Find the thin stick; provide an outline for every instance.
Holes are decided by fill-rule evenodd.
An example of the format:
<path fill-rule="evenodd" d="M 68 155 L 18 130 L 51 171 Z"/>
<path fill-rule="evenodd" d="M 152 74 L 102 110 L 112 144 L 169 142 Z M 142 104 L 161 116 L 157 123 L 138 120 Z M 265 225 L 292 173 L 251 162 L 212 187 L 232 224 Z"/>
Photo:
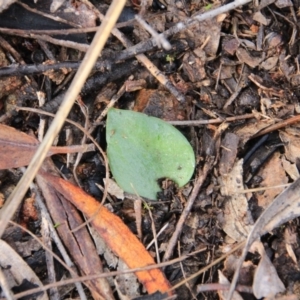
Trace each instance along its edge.
<path fill-rule="evenodd" d="M 238 116 L 223 118 L 219 118 L 207 120 L 193 120 L 173 121 L 169 121 L 167 122 L 175 126 L 198 126 L 212 124 L 219 124 L 225 122 L 232 122 L 251 118 L 255 118 L 255 115 L 253 114 L 247 114 Z"/>
<path fill-rule="evenodd" d="M 189 214 L 191 210 L 195 200 L 198 195 L 199 191 L 203 184 L 209 171 L 210 171 L 213 164 L 213 159 L 209 158 L 207 162 L 205 164 L 202 170 L 200 168 L 198 176 L 191 194 L 183 211 L 181 214 L 176 226 L 175 230 L 167 246 L 167 248 L 163 258 L 163 261 L 167 261 L 171 257 L 172 253 L 180 234 L 181 234 L 182 229 L 187 217 Z"/>
<path fill-rule="evenodd" d="M 156 40 L 157 38 L 157 43 L 159 47 L 163 47 L 166 50 L 171 50 L 171 45 L 169 41 L 162 36 L 161 36 L 156 32 L 154 28 L 149 25 L 145 20 L 140 17 L 142 16 L 136 15 L 135 14 L 135 18 Z"/>
<path fill-rule="evenodd" d="M 288 126 L 292 124 L 297 123 L 300 121 L 300 115 L 298 115 L 293 117 L 292 117 L 286 120 L 281 121 L 275 124 L 271 125 L 270 126 L 263 129 L 253 136 L 252 138 L 255 138 L 280 129 Z"/>
<path fill-rule="evenodd" d="M 197 24 L 208 19 L 211 19 L 221 14 L 237 8 L 238 7 L 246 4 L 252 1 L 250 0 L 237 0 L 230 3 L 219 7 L 215 9 L 202 13 L 196 15 L 183 21 L 178 23 L 169 29 L 164 32 L 160 34 L 166 38 L 179 32 L 184 30 L 189 27 Z M 152 39 L 147 40 L 136 45 L 127 50 L 133 53 L 141 53 L 140 50 L 144 48 L 144 52 L 148 51 L 152 49 L 157 46 L 156 39 L 152 37 Z"/>
<path fill-rule="evenodd" d="M 97 32 L 89 49 L 85 56 L 82 64 L 78 70 L 65 96 L 64 100 L 59 109 L 43 141 L 37 150 L 28 167 L 26 172 L 4 205 L 0 213 L 0 237 L 1 237 L 9 221 L 19 205 L 31 183 L 37 173 L 45 158 L 47 153 L 51 146 L 54 139 L 59 132 L 76 99 L 99 54 L 103 48 L 108 37 L 122 10 L 125 4 L 126 0 L 114 0 L 111 5 L 98 31 Z"/>
<path fill-rule="evenodd" d="M 55 286 L 59 287 L 64 285 L 71 284 L 78 281 L 85 281 L 92 280 L 98 278 L 113 277 L 121 274 L 125 274 L 134 273 L 140 271 L 149 270 L 167 266 L 173 264 L 177 263 L 186 259 L 190 257 L 206 250 L 206 246 L 204 249 L 200 249 L 188 255 L 183 256 L 170 261 L 158 264 L 154 264 L 149 266 L 145 266 L 145 267 L 120 271 L 113 271 L 108 273 L 104 273 L 84 276 L 77 278 L 62 280 L 58 282 L 45 285 L 42 287 L 36 288 L 19 293 L 14 295 L 16 298 L 20 298 L 26 296 L 39 292 L 47 290 Z M 189 280 L 193 279 L 195 275 L 198 276 L 209 268 L 220 262 L 225 259 L 229 255 L 233 253 L 241 247 L 245 243 L 243 242 L 237 246 L 224 255 L 219 258 L 190 277 L 186 279 Z M 182 281 L 171 288 L 170 290 L 174 290 L 183 284 Z"/>

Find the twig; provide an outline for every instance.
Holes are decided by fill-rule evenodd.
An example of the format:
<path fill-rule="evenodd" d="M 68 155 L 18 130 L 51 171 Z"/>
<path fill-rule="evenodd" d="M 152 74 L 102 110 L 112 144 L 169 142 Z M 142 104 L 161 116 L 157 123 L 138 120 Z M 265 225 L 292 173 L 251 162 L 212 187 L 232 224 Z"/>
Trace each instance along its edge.
<path fill-rule="evenodd" d="M 213 283 L 211 284 L 202 284 L 198 286 L 197 287 L 197 293 L 204 292 L 219 290 L 223 290 L 225 291 L 229 289 L 230 288 L 230 284 L 225 284 Z M 245 293 L 253 294 L 253 290 L 252 287 L 247 286 L 243 285 L 237 285 L 236 288 L 237 291 Z"/>
<path fill-rule="evenodd" d="M 41 231 L 43 240 L 43 244 L 49 249 L 52 251 L 52 241 L 50 237 L 50 225 L 44 217 L 41 217 Z M 45 251 L 45 258 L 47 267 L 48 281 L 49 282 L 55 282 L 56 280 L 56 276 L 54 264 L 54 259 L 52 253 Z M 60 300 L 61 296 L 60 298 L 59 292 L 57 287 L 51 289 L 49 293 L 50 295 L 50 299 L 53 300 Z"/>
<path fill-rule="evenodd" d="M 164 32 L 160 34 L 166 38 L 179 32 L 184 30 L 189 27 L 197 24 L 208 19 L 211 19 L 221 14 L 237 8 L 238 7 L 246 4 L 252 1 L 250 0 L 238 0 L 225 5 L 224 5 L 212 10 L 206 12 L 202 14 L 202 13 L 196 15 L 191 18 L 189 18 L 184 21 L 178 23 L 174 26 Z M 152 50 L 153 48 L 157 46 L 156 39 L 152 38 L 144 42 L 142 42 L 134 46 L 127 50 L 133 53 L 140 53 L 141 49 L 144 52 Z M 125 50 L 124 53 L 125 55 Z"/>
<path fill-rule="evenodd" d="M 166 223 L 160 230 L 157 234 L 156 238 L 158 238 L 169 225 L 169 223 Z M 153 244 L 155 241 L 154 237 L 151 242 L 147 245 L 146 250 L 150 249 L 150 248 Z"/>
<path fill-rule="evenodd" d="M 232 104 L 232 103 L 237 97 L 240 93 L 242 91 L 243 87 L 239 85 L 234 93 L 228 98 L 223 107 L 223 110 L 225 110 L 229 107 L 228 106 Z"/>
<path fill-rule="evenodd" d="M 10 52 L 16 61 L 23 65 L 25 65 L 25 62 L 20 54 L 7 42 L 4 38 L 0 36 L 0 43 L 1 47 L 5 49 L 6 51 Z"/>
<path fill-rule="evenodd" d="M 115 105 L 115 104 L 126 91 L 126 82 L 125 82 L 118 91 L 116 95 L 113 96 L 111 100 L 95 121 L 91 127 L 89 129 L 89 133 L 92 133 L 97 126 L 100 125 L 103 119 L 106 115 L 109 109 Z M 127 80 L 131 80 L 133 77 L 130 76 Z"/>
<path fill-rule="evenodd" d="M 192 296 L 193 300 L 197 299 L 196 298 L 196 296 L 193 291 L 190 285 L 189 281 L 187 281 L 186 273 L 185 272 L 182 262 L 180 262 L 180 267 L 183 277 L 185 281 L 185 285 L 190 292 L 190 293 Z M 178 253 L 179 257 L 181 256 L 180 243 L 180 241 L 178 241 L 178 245 L 177 250 L 178 248 Z"/>
<path fill-rule="evenodd" d="M 140 271 L 149 270 L 167 266 L 173 264 L 177 263 L 186 259 L 200 252 L 204 252 L 204 248 L 194 252 L 189 255 L 185 255 L 179 258 L 170 261 L 143 267 L 134 269 L 123 270 L 122 272 L 118 271 L 114 271 L 106 273 L 97 274 L 84 276 L 74 279 L 70 279 L 64 280 L 51 284 L 44 285 L 43 287 L 36 288 L 13 295 L 17 298 L 19 298 L 33 294 L 38 292 L 45 291 L 55 286 L 59 287 L 64 285 L 71 284 L 78 281 L 87 281 L 99 278 L 103 278 L 116 276 L 121 274 L 125 274 L 134 273 Z M 217 264 L 223 260 L 229 255 L 233 253 L 241 247 L 244 244 L 242 243 L 215 261 L 198 272 L 197 271 L 197 276 L 205 271 L 208 267 L 210 268 L 216 264 Z M 183 283 L 176 284 L 176 288 L 182 284 Z M 186 279 L 191 281 L 192 276 Z M 174 290 L 173 286 L 170 290 Z"/>
<path fill-rule="evenodd" d="M 255 118 L 255 115 L 253 114 L 244 114 L 246 115 L 234 116 L 236 117 L 219 118 L 207 120 L 195 120 L 175 121 L 169 121 L 167 122 L 175 126 L 198 126 L 212 124 L 219 124 L 225 122 L 232 122 L 251 118 Z"/>
<path fill-rule="evenodd" d="M 82 62 L 82 61 L 75 62 L 71 61 L 65 61 L 67 62 L 63 62 L 47 64 L 17 65 L 19 64 L 13 65 L 8 66 L 10 67 L 4 67 L 0 68 L 0 77 L 3 76 L 12 76 L 33 75 L 43 73 L 50 70 L 57 70 L 65 68 L 68 69 L 77 70 L 80 66 Z M 99 61 L 98 63 L 97 61 L 93 67 L 93 70 L 104 70 L 111 67 L 110 63 L 107 61 L 101 62 L 103 61 Z"/>
<path fill-rule="evenodd" d="M 51 36 L 45 35 L 29 34 L 31 35 L 19 35 L 21 36 L 34 39 L 46 41 L 51 43 L 57 45 L 70 48 L 73 49 L 84 52 L 86 52 L 89 50 L 90 46 L 91 45 L 80 43 L 74 42 L 66 40 L 62 40 L 50 37 Z"/>
<path fill-rule="evenodd" d="M 171 256 L 173 252 L 173 250 L 181 233 L 182 229 L 187 217 L 189 214 L 191 210 L 195 200 L 198 195 L 200 189 L 206 178 L 206 177 L 211 169 L 214 161 L 212 158 L 208 158 L 208 160 L 206 161 L 202 170 L 199 168 L 198 176 L 194 185 L 194 187 L 185 207 L 182 213 L 181 214 L 176 226 L 175 230 L 167 246 L 163 259 L 163 261 L 168 261 Z"/>
<path fill-rule="evenodd" d="M 140 15 L 135 15 L 135 18 L 156 40 L 157 44 L 159 48 L 163 47 L 165 50 L 169 50 L 171 49 L 171 45 L 168 40 L 164 38 L 164 37 L 160 35 L 149 25 L 142 19 Z"/>
<path fill-rule="evenodd" d="M 142 241 L 143 237 L 142 230 L 142 201 L 143 200 L 139 199 L 135 201 L 133 201 L 134 207 L 135 217 L 135 221 L 137 233 L 138 238 Z M 158 262 L 160 262 L 159 260 Z"/>
<path fill-rule="evenodd" d="M 89 127 L 90 123 L 89 120 L 88 109 L 81 100 L 77 102 L 80 107 L 82 113 L 84 117 L 85 122 L 84 123 L 84 127 L 85 131 L 87 131 Z M 76 158 L 76 160 L 73 166 L 73 175 L 78 186 L 81 187 L 82 187 L 78 178 L 76 170 L 78 165 L 79 164 L 83 154 L 84 153 L 78 152 Z M 85 132 L 81 140 L 81 144 L 83 145 L 86 143 L 87 139 L 87 134 L 86 136 Z"/>
<path fill-rule="evenodd" d="M 125 4 L 126 0 L 113 0 L 105 18 L 96 34 L 90 47 L 84 58 L 83 62 L 75 76 L 65 96 L 65 98 L 58 111 L 43 141 L 40 145 L 30 163 L 24 175 L 17 185 L 16 187 L 3 206 L 0 213 L 0 237 L 1 237 L 9 221 L 12 217 L 22 199 L 44 160 L 48 151 L 51 146 L 54 139 L 60 130 L 64 122 L 72 107 L 74 102 L 91 70 L 109 35 L 121 12 Z"/>
<path fill-rule="evenodd" d="M 176 289 L 182 285 L 185 284 L 186 281 L 189 281 L 195 278 L 204 273 L 208 270 L 214 266 L 218 264 L 222 261 L 227 257 L 235 252 L 241 248 L 245 245 L 245 241 L 244 241 L 242 242 L 241 242 L 228 252 L 212 262 L 211 263 L 200 270 L 186 279 L 187 280 L 182 280 L 182 281 L 172 286 L 171 290 L 175 290 Z"/>
<path fill-rule="evenodd" d="M 145 201 L 144 204 L 146 204 L 146 207 L 148 211 L 151 221 L 151 226 L 153 237 L 155 247 L 156 255 L 156 259 L 159 264 L 160 262 L 159 249 L 158 245 L 157 234 L 155 226 L 155 224 L 151 210 L 151 209 L 147 203 Z"/>
<path fill-rule="evenodd" d="M 280 129 L 291 125 L 292 124 L 300 122 L 300 115 L 299 115 L 292 117 L 286 120 L 284 120 L 275 124 L 271 125 L 268 127 L 263 129 L 253 136 L 252 138 L 255 138 Z"/>
<path fill-rule="evenodd" d="M 78 28 L 58 29 L 18 29 L 12 28 L 0 27 L 0 32 L 5 34 L 14 35 L 27 35 L 36 34 L 43 35 L 41 34 L 50 35 L 63 35 L 78 34 L 96 32 L 99 28 L 101 26 L 93 26 L 91 27 Z M 120 28 L 125 27 L 131 25 L 136 22 L 135 19 L 133 19 L 128 21 L 115 24 L 115 28 Z"/>

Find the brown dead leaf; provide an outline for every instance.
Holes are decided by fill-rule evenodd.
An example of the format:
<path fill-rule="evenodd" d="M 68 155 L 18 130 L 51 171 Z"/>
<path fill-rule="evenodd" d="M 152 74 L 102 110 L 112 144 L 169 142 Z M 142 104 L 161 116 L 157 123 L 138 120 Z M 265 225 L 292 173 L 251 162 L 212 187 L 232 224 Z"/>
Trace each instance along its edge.
<path fill-rule="evenodd" d="M 281 162 L 280 153 L 276 152 L 271 158 L 263 167 L 258 174 L 262 179 L 260 186 L 265 187 L 270 187 L 279 185 L 283 185 L 288 183 L 288 178 L 286 175 Z M 280 188 L 277 188 L 265 190 L 263 193 L 257 193 L 256 197 L 258 201 L 258 205 L 264 208 L 264 209 L 274 200 L 276 196 L 284 190 L 284 186 Z"/>
<path fill-rule="evenodd" d="M 220 163 L 220 175 L 227 174 L 232 170 L 237 154 L 237 151 L 239 139 L 237 135 L 233 134 L 235 133 L 227 133 L 226 134 L 222 141 L 222 146 L 221 144 L 222 149 Z"/>
<path fill-rule="evenodd" d="M 129 268 L 141 268 L 145 266 L 154 265 L 155 263 L 153 259 L 141 243 L 122 221 L 121 219 L 112 213 L 93 198 L 84 192 L 83 190 L 60 178 L 49 174 L 43 173 L 42 176 L 44 181 L 56 191 L 71 202 L 89 218 L 93 217 L 93 221 L 90 222 L 97 230 L 108 246 L 127 264 Z M 149 294 L 158 291 L 164 292 L 170 289 L 170 285 L 162 272 L 158 269 L 153 269 L 146 271 L 140 271 L 135 273 L 142 285 L 143 283 Z"/>
<path fill-rule="evenodd" d="M 240 62 L 244 63 L 253 68 L 257 67 L 263 60 L 265 58 L 261 57 L 256 57 L 252 55 L 247 51 L 241 47 L 237 49 L 236 54 Z"/>
<path fill-rule="evenodd" d="M 270 57 L 264 61 L 260 64 L 260 68 L 263 68 L 265 70 L 270 70 L 274 68 L 277 64 L 278 60 L 278 57 L 276 56 L 272 56 L 274 57 Z"/>
<path fill-rule="evenodd" d="M 224 41 L 222 43 L 222 47 L 224 50 L 225 51 L 231 55 L 234 55 L 239 46 L 240 43 L 239 42 L 236 38 L 224 38 Z"/>
<path fill-rule="evenodd" d="M 218 17 L 212 18 L 199 23 L 197 23 L 191 27 L 179 33 L 179 38 L 188 39 L 192 39 L 195 44 L 195 48 L 202 47 L 205 45 L 204 50 L 207 55 L 212 57 L 216 56 L 219 47 L 222 22 L 218 22 Z"/>
<path fill-rule="evenodd" d="M 296 128 L 291 128 L 284 131 L 280 131 L 280 137 L 283 143 L 284 143 L 285 151 L 285 155 L 288 160 L 293 163 L 296 163 L 296 159 L 300 157 L 300 143 L 299 139 L 300 135 L 300 130 Z"/>
<path fill-rule="evenodd" d="M 15 128 L 1 124 L 0 125 L 0 154 L 1 158 L 0 163 L 0 169 L 7 169 L 20 167 L 25 166 L 29 164 L 35 152 L 39 145 L 39 142 L 35 138 L 15 129 Z M 77 146 L 57 147 L 51 147 L 51 148 L 47 155 L 48 157 L 55 154 L 64 153 L 74 153 L 79 152 L 94 151 L 94 145 L 82 145 Z"/>
<path fill-rule="evenodd" d="M 184 55 L 183 60 L 183 69 L 189 78 L 191 82 L 196 82 L 200 81 L 206 77 L 205 64 L 207 59 L 206 56 L 205 52 L 201 49 L 199 47 L 197 54 L 195 52 L 197 49 L 194 50 L 194 52 L 188 52 Z"/>
<path fill-rule="evenodd" d="M 290 162 L 286 160 L 285 156 L 282 156 L 281 158 L 281 162 L 284 169 L 287 174 L 294 180 L 296 180 L 299 176 L 299 172 L 297 167 L 296 164 L 290 163 Z"/>
<path fill-rule="evenodd" d="M 260 11 L 258 11 L 254 13 L 253 16 L 253 20 L 254 20 L 261 24 L 265 25 L 265 26 L 269 24 L 271 20 L 266 18 Z"/>
<path fill-rule="evenodd" d="M 186 114 L 183 107 L 178 101 L 170 92 L 166 91 L 145 89 L 139 91 L 135 102 L 134 111 L 142 112 L 150 116 L 152 116 L 168 121 L 179 120 L 186 119 Z"/>
<path fill-rule="evenodd" d="M 228 197 L 224 209 L 224 223 L 221 225 L 226 234 L 232 238 L 236 241 L 242 241 L 246 239 L 252 227 L 253 222 L 248 207 L 248 201 L 245 194 L 243 185 L 243 160 L 239 160 L 234 166 L 231 172 L 227 174 L 223 174 L 220 179 L 221 185 L 221 194 Z"/>

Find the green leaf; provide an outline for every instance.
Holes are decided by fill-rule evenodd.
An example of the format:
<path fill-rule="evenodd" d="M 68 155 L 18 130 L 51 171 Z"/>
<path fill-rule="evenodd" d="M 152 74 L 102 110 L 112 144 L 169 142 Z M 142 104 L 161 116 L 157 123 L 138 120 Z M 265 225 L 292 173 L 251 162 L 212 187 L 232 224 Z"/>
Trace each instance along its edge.
<path fill-rule="evenodd" d="M 127 110 L 111 109 L 108 111 L 106 136 L 107 144 L 107 153 L 111 171 L 118 185 L 126 192 L 139 195 L 153 200 L 157 200 L 157 193 L 160 189 L 157 180 L 163 178 L 168 178 L 173 180 L 180 187 L 186 184 L 192 176 L 195 165 L 195 159 L 192 147 L 183 135 L 173 126 L 157 118 L 148 116 L 144 114 Z"/>

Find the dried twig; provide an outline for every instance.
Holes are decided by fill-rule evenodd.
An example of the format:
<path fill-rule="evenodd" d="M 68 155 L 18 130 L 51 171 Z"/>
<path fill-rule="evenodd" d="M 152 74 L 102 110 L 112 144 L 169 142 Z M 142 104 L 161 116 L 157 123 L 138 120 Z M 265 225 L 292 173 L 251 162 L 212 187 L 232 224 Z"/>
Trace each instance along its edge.
<path fill-rule="evenodd" d="M 0 68 L 0 77 L 3 76 L 14 76 L 31 75 L 40 74 L 47 71 L 52 70 L 57 70 L 65 68 L 68 69 L 77 70 L 80 66 L 82 62 L 82 61 L 75 62 L 71 61 L 67 61 L 65 62 L 54 63 L 48 64 L 35 64 L 21 65 L 15 64 L 8 67 L 4 67 Z M 93 67 L 93 70 L 103 70 L 112 66 L 110 64 L 108 61 L 101 62 L 103 61 L 99 61 L 98 63 L 97 61 Z"/>
<path fill-rule="evenodd" d="M 212 124 L 219 124 L 225 122 L 232 122 L 247 119 L 251 118 L 255 118 L 255 115 L 253 114 L 247 114 L 238 116 L 223 118 L 219 118 L 207 120 L 193 120 L 173 121 L 169 121 L 167 122 L 175 126 L 198 126 Z"/>
<path fill-rule="evenodd" d="M 184 21 L 178 23 L 169 29 L 164 32 L 159 34 L 167 38 L 179 32 L 184 30 L 189 27 L 195 25 L 199 22 L 209 19 L 211 19 L 221 14 L 229 11 L 246 4 L 252 0 L 238 0 L 219 7 L 206 12 L 202 14 L 202 13 L 196 15 L 190 18 L 188 18 Z M 142 42 L 126 50 L 131 53 L 139 53 L 149 51 L 153 49 L 153 48 L 157 46 L 156 39 L 152 38 L 144 42 Z M 128 55 L 124 50 L 124 55 Z"/>
<path fill-rule="evenodd" d="M 214 160 L 210 157 L 206 162 L 202 170 L 199 168 L 198 176 L 195 182 L 194 187 L 185 207 L 182 213 L 181 214 L 176 226 L 175 230 L 167 246 L 163 259 L 163 261 L 168 261 L 170 258 L 173 252 L 173 250 L 181 233 L 182 229 L 187 217 L 189 214 L 191 210 L 195 200 L 199 193 L 200 189 L 213 165 Z"/>
<path fill-rule="evenodd" d="M 187 255 L 165 262 L 158 264 L 148 266 L 141 268 L 132 269 L 120 271 L 114 271 L 106 273 L 91 275 L 83 276 L 77 279 L 69 279 L 58 282 L 51 284 L 44 285 L 43 287 L 36 288 L 23 292 L 19 293 L 15 295 L 16 298 L 20 298 L 26 296 L 39 292 L 48 290 L 54 286 L 61 286 L 74 283 L 79 280 L 84 281 L 92 280 L 98 278 L 113 277 L 122 274 L 134 273 L 139 271 L 148 270 L 164 267 L 173 264 L 177 263 L 197 254 L 197 253 L 205 251 L 206 248 L 204 248 Z M 200 270 L 195 274 L 186 279 L 188 281 L 198 276 L 206 271 L 210 268 L 224 260 L 229 255 L 233 253 L 239 249 L 244 245 L 244 241 L 235 247 L 224 255 L 217 259 L 216 260 Z M 185 281 L 177 284 L 172 287 L 171 290 L 174 290 L 186 282 Z"/>
<path fill-rule="evenodd" d="M 252 138 L 255 138 L 280 129 L 291 125 L 296 123 L 300 122 L 300 115 L 299 115 L 292 117 L 286 120 L 281 121 L 275 124 L 271 125 L 268 127 L 263 129 L 253 136 Z"/>

